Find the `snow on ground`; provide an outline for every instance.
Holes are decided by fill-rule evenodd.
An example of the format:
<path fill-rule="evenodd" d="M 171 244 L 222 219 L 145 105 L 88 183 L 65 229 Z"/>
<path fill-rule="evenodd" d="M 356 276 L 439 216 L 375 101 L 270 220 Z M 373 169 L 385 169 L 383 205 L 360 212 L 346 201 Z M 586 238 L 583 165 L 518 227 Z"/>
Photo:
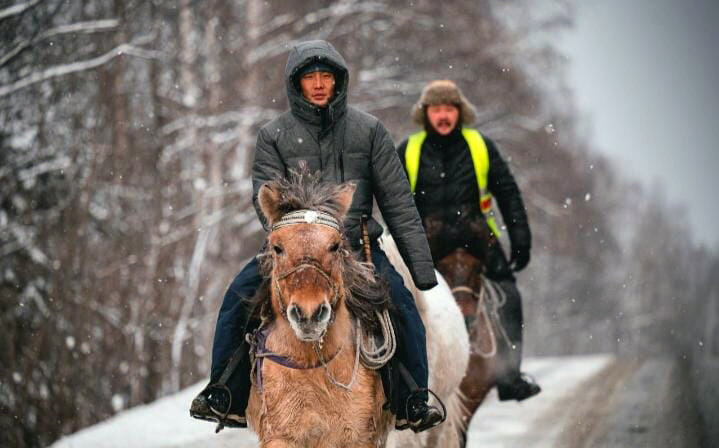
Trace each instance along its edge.
<path fill-rule="evenodd" d="M 487 399 L 475 414 L 471 422 L 468 440 L 468 447 L 495 448 L 528 446 L 537 447 L 553 447 L 560 446 L 556 442 L 564 426 L 555 421 L 550 425 L 546 425 L 542 441 L 536 440 L 528 441 L 529 436 L 544 417 L 551 413 L 552 408 L 563 399 L 574 394 L 576 388 L 588 379 L 593 377 L 610 364 L 612 357 L 605 355 L 594 355 L 590 356 L 560 357 L 530 359 L 524 363 L 524 369 L 531 375 L 535 377 L 543 390 L 539 395 L 522 402 L 501 402 L 497 401 L 496 388 L 492 391 Z"/>
<path fill-rule="evenodd" d="M 544 390 L 540 395 L 524 402 L 498 402 L 494 391 L 475 416 L 470 426 L 469 447 L 481 446 L 485 448 L 515 446 L 527 446 L 528 436 L 539 425 L 547 429 L 542 432 L 544 441 L 540 442 L 532 436 L 532 446 L 558 446 L 554 443 L 562 434 L 563 425 L 558 420 L 547 426 L 543 421 L 564 400 L 576 393 L 577 387 L 595 376 L 612 362 L 612 357 L 605 355 L 575 357 L 535 358 L 526 360 L 523 369 L 535 377 Z M 196 446 L 212 448 L 241 448 L 257 446 L 257 439 L 248 430 L 226 429 L 216 436 L 213 423 L 191 419 L 188 411 L 190 402 L 206 382 L 201 382 L 182 391 L 149 404 L 124 411 L 109 419 L 57 441 L 50 448 L 182 448 Z M 561 417 L 568 420 L 572 412 L 566 412 Z"/>
<path fill-rule="evenodd" d="M 107 420 L 79 431 L 54 443 L 50 448 L 176 448 L 188 446 L 219 447 L 231 446 L 237 448 L 253 447 L 257 445 L 256 438 L 248 430 L 225 429 L 219 435 L 214 434 L 215 424 L 190 418 L 189 406 L 193 398 L 208 381 L 205 380 L 172 395 L 160 399 L 152 403 L 121 412 Z"/>

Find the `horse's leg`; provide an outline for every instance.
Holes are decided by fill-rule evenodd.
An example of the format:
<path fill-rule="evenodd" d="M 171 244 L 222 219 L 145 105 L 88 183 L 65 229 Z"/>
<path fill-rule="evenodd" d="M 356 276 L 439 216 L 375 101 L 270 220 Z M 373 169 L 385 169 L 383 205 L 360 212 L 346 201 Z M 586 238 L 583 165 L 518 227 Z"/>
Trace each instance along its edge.
<path fill-rule="evenodd" d="M 487 359 L 472 353 L 466 375 L 463 379 L 460 385 L 460 389 L 463 395 L 464 412 L 463 419 L 465 423 L 461 431 L 462 446 L 466 446 L 466 432 L 472 417 L 494 385 L 494 358 Z"/>

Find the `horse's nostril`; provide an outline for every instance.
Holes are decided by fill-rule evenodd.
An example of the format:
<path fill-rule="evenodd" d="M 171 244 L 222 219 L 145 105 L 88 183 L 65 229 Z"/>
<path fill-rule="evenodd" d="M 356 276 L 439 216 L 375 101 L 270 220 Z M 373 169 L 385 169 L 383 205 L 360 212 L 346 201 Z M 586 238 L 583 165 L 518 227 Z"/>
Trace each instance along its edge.
<path fill-rule="evenodd" d="M 303 314 L 301 310 L 298 306 L 294 305 L 291 305 L 288 311 L 289 317 L 289 318 L 298 322 L 300 322 L 304 320 Z"/>
<path fill-rule="evenodd" d="M 315 312 L 312 317 L 312 320 L 316 322 L 323 322 L 328 319 L 329 315 L 331 311 L 330 307 L 327 303 L 323 303 Z"/>

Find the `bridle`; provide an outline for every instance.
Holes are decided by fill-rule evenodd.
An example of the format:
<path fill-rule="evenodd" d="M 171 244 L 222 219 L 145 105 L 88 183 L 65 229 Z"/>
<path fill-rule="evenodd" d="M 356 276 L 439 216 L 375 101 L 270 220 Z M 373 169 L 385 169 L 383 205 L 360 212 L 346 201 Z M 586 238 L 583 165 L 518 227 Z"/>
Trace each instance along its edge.
<path fill-rule="evenodd" d="M 251 343 L 255 357 L 255 367 L 256 383 L 262 392 L 262 365 L 263 359 L 268 359 L 289 368 L 304 370 L 323 367 L 330 382 L 338 387 L 350 391 L 356 380 L 361 352 L 362 334 L 361 326 L 358 321 L 355 326 L 355 350 L 354 365 L 350 381 L 346 384 L 338 381 L 331 372 L 328 365 L 339 353 L 343 347 L 339 348 L 331 357 L 325 358 L 322 353 L 322 339 L 312 345 L 318 358 L 318 363 L 305 366 L 299 365 L 289 357 L 267 351 L 265 345 L 268 329 L 257 332 L 257 336 L 253 337 Z M 301 263 L 276 276 L 273 280 L 273 287 L 277 295 L 281 313 L 286 318 L 287 305 L 279 281 L 287 278 L 294 274 L 307 269 L 314 269 L 325 280 L 332 291 L 332 296 L 330 301 L 331 311 L 330 326 L 335 317 L 334 309 L 339 299 L 339 288 L 337 284 L 316 260 L 306 260 Z M 329 226 L 341 234 L 340 223 L 331 215 L 325 212 L 310 210 L 298 210 L 285 215 L 272 226 L 272 232 L 282 227 L 297 224 L 312 224 Z"/>
<path fill-rule="evenodd" d="M 356 381 L 360 362 L 367 368 L 374 370 L 381 368 L 394 355 L 396 347 L 396 336 L 386 308 L 383 312 L 376 312 L 382 332 L 384 342 L 380 345 L 376 345 L 374 338 L 363 338 L 364 331 L 361 322 L 357 319 L 354 326 L 355 340 L 354 364 L 349 382 L 343 383 L 337 380 L 330 370 L 328 365 L 337 355 L 342 348 L 329 358 L 325 358 L 322 352 L 322 338 L 313 344 L 319 363 L 308 366 L 299 366 L 289 358 L 277 354 L 265 352 L 263 347 L 259 349 L 255 345 L 256 362 L 260 363 L 258 380 L 261 381 L 261 366 L 262 358 L 266 358 L 291 368 L 309 369 L 323 367 L 328 380 L 337 387 L 350 391 Z M 330 326 L 335 317 L 334 309 L 339 299 L 340 293 L 338 285 L 316 260 L 304 260 L 301 263 L 277 275 L 272 281 L 274 289 L 277 295 L 281 313 L 286 317 L 287 306 L 279 281 L 285 279 L 298 272 L 307 269 L 315 269 L 325 280 L 332 291 Z M 324 212 L 312 210 L 298 210 L 286 214 L 273 224 L 272 231 L 287 226 L 297 224 L 310 224 L 323 225 L 331 228 L 342 234 L 340 223 L 331 215 Z M 349 255 L 348 251 L 342 249 L 345 256 Z M 367 236 L 366 248 L 370 244 Z M 370 340 L 367 344 L 365 339 Z"/>
<path fill-rule="evenodd" d="M 272 226 L 271 231 L 275 231 L 280 228 L 292 225 L 301 224 L 308 224 L 321 225 L 329 227 L 341 234 L 341 228 L 340 224 L 336 218 L 328 213 L 320 211 L 303 209 L 290 212 L 284 215 L 276 222 Z M 303 262 L 276 276 L 273 281 L 273 286 L 277 294 L 281 312 L 285 317 L 287 309 L 286 304 L 279 281 L 287 278 L 296 273 L 306 269 L 315 269 L 325 280 L 332 291 L 332 297 L 330 301 L 333 318 L 334 316 L 334 308 L 339 298 L 339 289 L 336 283 L 317 261 L 310 260 Z"/>

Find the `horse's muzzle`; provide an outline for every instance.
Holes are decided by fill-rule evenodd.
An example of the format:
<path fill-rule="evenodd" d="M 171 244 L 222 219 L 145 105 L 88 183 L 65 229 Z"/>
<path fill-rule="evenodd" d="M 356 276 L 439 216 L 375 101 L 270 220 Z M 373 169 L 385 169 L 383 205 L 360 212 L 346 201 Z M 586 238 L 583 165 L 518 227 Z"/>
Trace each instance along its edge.
<path fill-rule="evenodd" d="M 326 332 L 332 317 L 332 310 L 330 304 L 326 300 L 318 306 L 311 310 L 304 309 L 298 305 L 293 303 L 287 309 L 287 318 L 298 339 L 309 342 L 312 341 L 317 341 L 323 337 Z"/>

